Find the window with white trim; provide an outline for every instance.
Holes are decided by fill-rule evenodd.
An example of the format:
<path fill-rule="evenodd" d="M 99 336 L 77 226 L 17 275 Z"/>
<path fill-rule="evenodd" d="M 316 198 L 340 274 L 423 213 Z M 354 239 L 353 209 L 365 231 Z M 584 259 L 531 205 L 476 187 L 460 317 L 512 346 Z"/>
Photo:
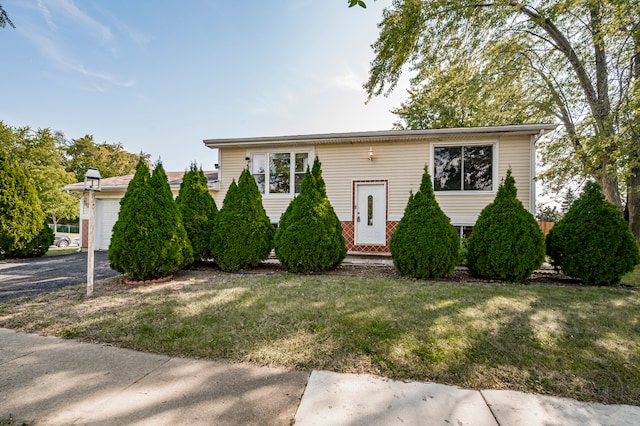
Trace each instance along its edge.
<path fill-rule="evenodd" d="M 433 152 L 433 178 L 435 191 L 492 191 L 494 178 L 493 174 L 494 166 L 494 144 L 485 145 L 449 145 L 435 146 Z"/>
<path fill-rule="evenodd" d="M 299 194 L 301 183 L 307 168 L 310 155 L 308 151 L 300 152 L 274 151 L 275 152 L 257 153 L 250 154 L 251 164 L 251 172 L 261 193 L 267 195 L 288 195 Z"/>

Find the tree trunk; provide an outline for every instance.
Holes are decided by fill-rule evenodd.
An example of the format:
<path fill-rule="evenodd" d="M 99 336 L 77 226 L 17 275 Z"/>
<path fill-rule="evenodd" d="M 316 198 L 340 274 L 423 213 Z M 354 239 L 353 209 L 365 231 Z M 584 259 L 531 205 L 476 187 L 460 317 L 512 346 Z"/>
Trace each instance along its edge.
<path fill-rule="evenodd" d="M 640 164 L 636 164 L 632 169 L 628 182 L 627 191 L 627 207 L 629 218 L 629 224 L 636 239 L 640 241 Z"/>

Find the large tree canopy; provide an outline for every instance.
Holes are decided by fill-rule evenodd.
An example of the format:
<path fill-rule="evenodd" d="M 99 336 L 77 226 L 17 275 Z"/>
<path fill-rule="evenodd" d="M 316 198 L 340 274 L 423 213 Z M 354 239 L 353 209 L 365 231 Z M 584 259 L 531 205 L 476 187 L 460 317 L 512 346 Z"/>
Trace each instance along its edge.
<path fill-rule="evenodd" d="M 62 145 L 64 138 L 60 132 L 53 132 L 49 129 L 39 129 L 35 131 L 28 127 L 16 128 L 7 127 L 0 121 L 0 133 L 4 136 L 0 137 L 0 150 L 4 151 L 8 157 L 21 166 L 35 187 L 42 208 L 47 217 L 55 224 L 62 218 L 73 220 L 79 216 L 79 206 L 78 199 L 61 190 L 65 185 L 76 182 L 73 174 L 66 172 L 64 168 L 65 159 L 63 154 Z M 42 219 L 37 225 L 41 225 Z"/>
<path fill-rule="evenodd" d="M 562 123 L 564 131 L 558 136 L 543 143 L 540 155 L 548 171 L 545 176 L 550 183 L 560 183 L 573 176 L 591 176 L 599 182 L 607 199 L 621 209 L 626 193 L 630 222 L 637 238 L 640 233 L 640 2 L 613 0 L 505 0 L 489 1 L 467 0 L 394 0 L 392 6 L 383 12 L 379 38 L 373 46 L 375 55 L 365 87 L 370 97 L 388 93 L 395 88 L 403 71 L 411 71 L 410 98 L 396 112 L 402 121 L 398 127 L 418 128 L 519 123 L 555 119 Z"/>
<path fill-rule="evenodd" d="M 66 166 L 66 170 L 73 173 L 76 177 L 77 181 L 82 181 L 88 168 L 97 168 L 103 178 L 132 174 L 135 172 L 137 163 L 141 157 L 149 165 L 150 154 L 139 153 L 139 155 L 125 151 L 122 143 L 95 143 L 93 135 L 86 135 L 80 138 L 65 142 L 65 152 L 67 157 Z"/>
<path fill-rule="evenodd" d="M 83 180 L 88 167 L 94 167 L 100 170 L 102 177 L 108 177 L 133 173 L 139 158 L 148 163 L 149 154 L 133 154 L 125 151 L 122 144 L 95 143 L 91 135 L 68 142 L 62 133 L 47 128 L 34 130 L 29 127 L 13 128 L 0 121 L 0 151 L 5 153 L 7 158 L 21 166 L 36 189 L 43 210 L 54 226 L 60 219 L 75 220 L 79 215 L 79 203 L 77 198 L 62 190 L 65 185 Z"/>

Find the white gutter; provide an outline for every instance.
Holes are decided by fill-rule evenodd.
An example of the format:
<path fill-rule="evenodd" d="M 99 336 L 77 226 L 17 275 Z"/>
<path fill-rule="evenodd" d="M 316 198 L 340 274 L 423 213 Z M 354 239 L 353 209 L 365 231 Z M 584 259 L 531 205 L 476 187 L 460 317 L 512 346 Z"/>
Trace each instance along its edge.
<path fill-rule="evenodd" d="M 416 130 L 398 130 L 338 133 L 283 136 L 207 139 L 202 141 L 208 148 L 235 147 L 293 145 L 332 144 L 333 143 L 369 143 L 436 139 L 441 138 L 454 138 L 468 135 L 487 136 L 534 134 L 545 134 L 555 129 L 558 125 L 552 124 L 527 124 L 523 125 L 495 126 Z"/>

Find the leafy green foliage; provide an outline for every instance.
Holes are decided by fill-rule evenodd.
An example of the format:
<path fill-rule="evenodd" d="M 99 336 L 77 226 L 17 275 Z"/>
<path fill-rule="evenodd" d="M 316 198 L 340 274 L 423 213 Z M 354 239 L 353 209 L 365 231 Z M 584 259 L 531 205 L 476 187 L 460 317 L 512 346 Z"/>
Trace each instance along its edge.
<path fill-rule="evenodd" d="M 192 163 L 190 169 L 184 175 L 176 201 L 179 210 L 182 217 L 183 224 L 192 247 L 195 260 L 207 259 L 211 258 L 210 243 L 218 210 L 214 200 L 209 192 L 207 179 L 202 169 L 199 169 L 195 163 Z"/>
<path fill-rule="evenodd" d="M 162 164 L 158 163 L 151 177 L 144 161 L 140 160 L 134 177 L 130 183 L 126 193 L 120 203 L 121 207 L 117 221 L 114 227 L 108 255 L 111 266 L 114 270 L 123 273 L 136 280 L 145 280 L 163 277 L 193 261 L 193 253 L 177 206 L 173 198 Z"/>
<path fill-rule="evenodd" d="M 15 26 L 4 9 L 3 8 L 1 4 L 0 6 L 0 27 L 4 28 L 7 24 L 11 27 L 15 29 Z"/>
<path fill-rule="evenodd" d="M 436 278 L 441 277 L 453 271 L 457 263 L 460 240 L 459 236 L 449 219 L 440 208 L 435 198 L 432 182 L 426 165 L 420 188 L 416 194 L 411 194 L 403 215 L 390 239 L 390 251 L 395 266 L 401 275 L 419 278 Z"/>
<path fill-rule="evenodd" d="M 148 165 L 150 156 L 144 153 L 136 154 L 125 151 L 122 143 L 95 143 L 93 135 L 86 135 L 80 138 L 65 142 L 64 149 L 66 156 L 65 168 L 69 172 L 73 173 L 77 181 L 83 181 L 85 175 L 88 168 L 94 168 L 98 169 L 102 177 L 105 178 L 130 174 L 135 172 L 137 163 L 142 158 Z"/>
<path fill-rule="evenodd" d="M 621 209 L 623 203 L 621 193 L 627 193 L 629 217 L 636 238 L 640 238 L 640 107 L 640 38 L 637 24 L 640 20 L 640 3 L 627 1 L 609 2 L 584 1 L 480 2 L 473 0 L 396 0 L 383 13 L 379 37 L 373 46 L 375 57 L 370 66 L 369 79 L 365 86 L 370 97 L 388 93 L 396 87 L 404 70 L 412 69 L 410 98 L 395 112 L 401 120 L 395 127 L 414 129 L 421 128 L 507 124 L 561 120 L 563 131 L 539 142 L 544 182 L 558 191 L 570 182 L 590 176 L 600 184 L 606 199 Z"/>
<path fill-rule="evenodd" d="M 286 210 L 282 215 L 274 239 L 275 251 L 281 265 L 290 272 L 297 272 L 322 271 L 335 268 L 340 265 L 346 254 L 346 245 L 342 232 L 342 226 L 326 194 L 325 184 L 321 174 L 321 164 L 316 156 L 311 173 L 308 169 L 301 183 L 300 194 L 293 199 Z"/>
<path fill-rule="evenodd" d="M 12 250 L 8 254 L 8 258 L 21 258 L 40 257 L 46 254 L 49 248 L 53 243 L 55 238 L 53 230 L 48 225 L 45 221 L 39 233 L 32 239 L 21 249 Z"/>
<path fill-rule="evenodd" d="M 563 218 L 551 230 L 546 238 L 547 253 L 552 258 L 554 265 L 570 276 L 575 277 L 590 285 L 613 285 L 618 283 L 623 275 L 633 270 L 635 265 L 640 262 L 640 256 L 637 242 L 619 211 L 610 203 L 606 201 L 598 185 L 593 182 L 588 182 L 580 198 L 574 202 Z"/>
<path fill-rule="evenodd" d="M 28 127 L 18 128 L 11 128 L 0 122 L 0 148 L 4 151 L 25 170 L 35 186 L 42 207 L 46 215 L 55 224 L 61 219 L 75 220 L 79 215 L 79 200 L 61 189 L 66 185 L 76 181 L 72 174 L 65 171 L 64 166 L 65 159 L 63 154 L 62 145 L 64 141 L 63 135 L 59 132 L 53 132 L 49 129 L 39 129 L 34 131 Z"/>
<path fill-rule="evenodd" d="M 479 277 L 509 281 L 523 281 L 530 276 L 532 272 L 542 264 L 545 254 L 545 241 L 544 236 L 532 214 L 526 210 L 517 196 L 517 187 L 509 169 L 506 178 L 499 188 L 494 201 L 483 209 L 475 224 L 468 242 L 467 264 L 471 273 Z"/>
<path fill-rule="evenodd" d="M 8 257 L 11 252 L 19 252 L 27 247 L 28 243 L 37 236 L 45 219 L 37 193 L 36 189 L 32 181 L 16 163 L 8 159 L 6 153 L 0 150 L 0 259 Z"/>
<path fill-rule="evenodd" d="M 559 211 L 556 206 L 551 206 L 538 204 L 536 214 L 536 220 L 543 222 L 557 222 L 562 216 L 562 212 Z"/>
<path fill-rule="evenodd" d="M 262 198 L 255 181 L 249 170 L 245 169 L 241 174 L 237 184 L 233 181 L 228 190 L 222 207 L 218 213 L 215 227 L 211 240 L 211 252 L 217 265 L 224 271 L 237 271 L 244 268 L 256 266 L 263 260 L 268 257 L 273 245 L 274 228 L 270 221 L 262 204 Z"/>

